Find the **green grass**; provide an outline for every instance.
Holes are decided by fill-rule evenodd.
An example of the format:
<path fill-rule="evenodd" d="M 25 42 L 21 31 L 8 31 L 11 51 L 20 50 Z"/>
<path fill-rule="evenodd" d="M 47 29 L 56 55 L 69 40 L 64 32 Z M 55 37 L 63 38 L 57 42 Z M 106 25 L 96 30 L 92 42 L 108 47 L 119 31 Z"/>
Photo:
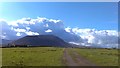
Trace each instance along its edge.
<path fill-rule="evenodd" d="M 62 64 L 63 49 L 63 48 L 46 47 L 34 47 L 32 48 L 3 48 L 2 52 L 3 54 L 2 53 L 3 59 L 2 57 L 3 61 L 2 59 L 3 64 L 1 65 L 6 66 L 61 66 Z"/>
<path fill-rule="evenodd" d="M 64 48 L 47 47 L 33 47 L 25 48 L 21 48 L 17 47 L 19 48 L 2 48 L 2 66 L 63 66 L 66 64 L 62 62 L 66 59 L 63 60 L 63 54 Z M 75 60 L 75 58 L 76 57 L 72 56 L 72 51 L 75 51 L 82 56 L 94 63 L 101 66 L 117 66 L 118 64 L 118 50 L 113 49 L 107 50 L 109 49 L 86 49 L 74 48 L 70 48 L 68 51 L 72 58 Z"/>
<path fill-rule="evenodd" d="M 0 68 L 2 65 L 2 48 L 0 48 Z"/>
<path fill-rule="evenodd" d="M 74 48 L 73 50 L 80 54 L 82 56 L 86 58 L 96 64 L 102 66 L 118 66 L 118 50 L 114 49 L 84 49 Z"/>

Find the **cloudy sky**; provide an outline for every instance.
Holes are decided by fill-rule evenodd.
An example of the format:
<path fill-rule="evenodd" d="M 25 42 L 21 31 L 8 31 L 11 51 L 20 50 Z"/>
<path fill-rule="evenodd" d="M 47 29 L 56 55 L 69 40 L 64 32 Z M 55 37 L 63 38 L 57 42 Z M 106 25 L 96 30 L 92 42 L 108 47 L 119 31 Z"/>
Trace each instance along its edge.
<path fill-rule="evenodd" d="M 17 2 L 12 3 L 8 2 L 10 3 L 0 3 L 0 9 L 3 11 L 0 11 L 0 24 L 2 24 L 2 33 L 0 36 L 1 38 L 8 39 L 14 39 L 22 37 L 28 35 L 34 35 L 49 34 L 53 34 L 63 39 L 68 42 L 80 45 L 92 46 L 111 47 L 116 47 L 118 42 L 117 43 L 118 37 L 118 3 L 116 2 L 70 2 L 53 2 L 55 3 L 49 2 L 21 2 L 17 3 Z"/>

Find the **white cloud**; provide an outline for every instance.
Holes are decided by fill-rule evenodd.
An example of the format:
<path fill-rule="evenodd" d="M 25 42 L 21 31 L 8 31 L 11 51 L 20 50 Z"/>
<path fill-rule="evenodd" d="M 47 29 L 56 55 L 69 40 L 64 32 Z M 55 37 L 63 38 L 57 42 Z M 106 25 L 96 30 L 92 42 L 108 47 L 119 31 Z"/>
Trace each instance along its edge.
<path fill-rule="evenodd" d="M 26 32 L 24 32 L 28 35 L 39 35 L 39 33 L 30 31 Z"/>
<path fill-rule="evenodd" d="M 51 19 L 48 21 L 52 22 L 57 23 L 61 22 L 61 20 L 57 20 Z"/>
<path fill-rule="evenodd" d="M 65 28 L 66 33 L 67 32 L 71 32 L 71 28 L 70 27 L 66 27 L 68 28 Z"/>
<path fill-rule="evenodd" d="M 6 22 L 6 20 L 4 19 L 0 19 L 0 22 Z"/>
<path fill-rule="evenodd" d="M 42 23 L 47 20 L 48 22 L 49 19 L 42 17 L 37 17 L 37 19 L 35 19 L 39 22 L 43 22 Z"/>
<path fill-rule="evenodd" d="M 49 29 L 44 32 L 51 32 L 53 31 Z"/>
<path fill-rule="evenodd" d="M 80 45 L 80 43 L 72 42 L 68 42 L 71 44 Z"/>
<path fill-rule="evenodd" d="M 15 39 L 20 38 L 27 35 L 34 35 L 36 33 L 41 34 L 39 35 L 46 34 L 52 34 L 57 36 L 61 38 L 67 42 L 74 41 L 80 42 L 81 40 L 82 39 L 78 36 L 77 35 L 66 32 L 64 26 L 63 22 L 60 20 L 51 19 L 43 18 L 38 17 L 37 19 L 25 18 L 20 19 L 15 21 L 14 22 L 14 23 L 11 24 L 12 23 L 8 22 L 5 23 L 9 23 L 11 25 L 6 25 L 9 26 L 9 31 L 11 31 L 11 32 L 13 36 L 11 36 L 11 35 L 7 33 L 7 38 L 11 39 Z M 19 35 L 21 34 L 21 36 L 17 36 L 16 38 L 16 34 Z M 15 22 L 16 25 L 16 27 L 14 24 Z M 7 32 L 8 30 L 4 31 Z M 51 30 L 48 30 L 49 29 Z"/>
<path fill-rule="evenodd" d="M 25 31 L 27 30 L 18 28 L 16 29 L 12 28 L 14 31 L 19 32 L 27 32 Z"/>
<path fill-rule="evenodd" d="M 6 37 L 7 36 L 1 35 L 0 34 L 0 39 L 5 39 Z"/>
<path fill-rule="evenodd" d="M 11 21 L 13 22 L 9 22 L 8 25 L 15 27 L 18 27 L 18 23 L 17 25 L 16 21 Z"/>
<path fill-rule="evenodd" d="M 64 27 L 63 23 L 59 20 L 50 19 L 38 17 L 35 19 L 28 18 L 24 18 L 14 21 L 9 21 L 9 22 L 3 19 L 1 19 L 0 23 L 2 23 L 2 26 L 5 26 L 1 28 L 3 29 L 2 32 L 6 32 L 7 33 L 6 38 L 13 39 L 14 38 L 18 38 L 14 36 L 18 35 L 16 36 L 23 36 L 21 37 L 28 35 L 32 35 L 38 33 L 37 36 L 39 34 L 43 34 L 52 32 L 52 31 L 56 32 L 60 30 L 63 30 L 64 28 Z M 51 29 L 52 30 L 47 30 L 47 29 Z"/>
<path fill-rule="evenodd" d="M 21 33 L 18 32 L 16 35 L 17 36 L 21 36 Z"/>
<path fill-rule="evenodd" d="M 115 46 L 112 44 L 116 44 L 114 45 L 118 44 L 118 32 L 115 30 L 103 30 L 89 29 L 84 29 L 74 28 L 72 29 L 71 29 L 74 33 L 78 35 L 82 38 L 84 43 L 86 43 L 87 46 L 88 44 L 92 46 L 94 43 L 94 45 L 98 45 L 103 47 L 106 46 L 104 47 L 108 46 L 111 47 L 109 46 L 113 47 L 111 45 Z"/>
<path fill-rule="evenodd" d="M 0 36 L 1 34 L 0 38 L 3 39 L 8 39 L 15 38 L 16 34 L 15 35 L 15 31 L 11 30 L 11 28 L 8 24 L 7 20 L 1 19 L 0 24 L 2 27 L 1 26 L 2 30 L 1 28 L 0 33 L 1 31 Z"/>
<path fill-rule="evenodd" d="M 0 38 L 10 39 L 14 39 L 28 35 L 32 35 L 51 34 L 55 35 L 63 39 L 64 40 L 73 44 L 88 46 L 92 46 L 96 45 L 94 46 L 110 47 L 117 46 L 118 42 L 117 43 L 118 38 L 119 34 L 118 36 L 118 31 L 114 30 L 103 30 L 91 29 L 87 28 L 85 29 L 75 28 L 71 28 L 69 27 L 65 28 L 63 22 L 60 20 L 49 19 L 45 18 L 37 17 L 36 19 L 28 18 L 24 18 L 14 21 L 9 22 L 3 19 L 0 19 L 0 24 L 3 24 L 1 25 L 5 27 L 2 27 L 2 35 L 0 35 Z"/>

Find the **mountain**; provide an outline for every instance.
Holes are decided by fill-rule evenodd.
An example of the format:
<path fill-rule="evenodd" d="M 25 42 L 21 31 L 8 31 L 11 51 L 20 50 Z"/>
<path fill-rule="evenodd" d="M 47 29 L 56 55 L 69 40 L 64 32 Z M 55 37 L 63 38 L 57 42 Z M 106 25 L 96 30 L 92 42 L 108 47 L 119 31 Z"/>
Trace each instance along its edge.
<path fill-rule="evenodd" d="M 35 35 L 33 36 L 26 36 L 17 40 L 10 43 L 9 45 L 22 46 L 47 46 L 60 47 L 68 47 L 71 45 L 69 44 L 61 39 L 61 38 L 58 37 L 53 35 Z"/>

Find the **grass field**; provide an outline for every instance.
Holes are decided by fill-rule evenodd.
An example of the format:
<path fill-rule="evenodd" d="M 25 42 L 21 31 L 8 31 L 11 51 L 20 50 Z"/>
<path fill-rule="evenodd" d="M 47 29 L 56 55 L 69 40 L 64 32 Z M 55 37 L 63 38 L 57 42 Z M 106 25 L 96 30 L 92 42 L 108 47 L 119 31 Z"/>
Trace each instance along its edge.
<path fill-rule="evenodd" d="M 5 66 L 62 66 L 64 65 L 62 61 L 64 60 L 62 60 L 64 52 L 64 48 L 47 47 L 33 47 L 25 48 L 21 48 L 17 47 L 19 48 L 3 48 L 2 51 L 2 65 Z M 74 51 L 76 52 L 87 59 L 98 65 L 105 66 L 117 66 L 118 64 L 118 50 L 112 49 L 86 49 L 74 48 L 70 48 L 68 52 Z M 74 59 L 74 56 L 71 57 Z"/>
<path fill-rule="evenodd" d="M 81 55 L 81 56 L 85 57 L 89 60 L 100 66 L 118 66 L 118 50 L 114 49 L 81 49 L 75 48 L 77 49 L 72 49 L 75 51 Z"/>
<path fill-rule="evenodd" d="M 2 48 L 0 48 L 0 68 L 2 65 Z"/>
<path fill-rule="evenodd" d="M 3 56 L 2 54 L 3 58 L 2 58 L 3 60 L 3 66 L 61 66 L 62 64 L 61 60 L 62 60 L 63 50 L 64 49 L 60 48 L 46 47 L 36 47 L 32 48 L 4 48 L 3 51 Z"/>

